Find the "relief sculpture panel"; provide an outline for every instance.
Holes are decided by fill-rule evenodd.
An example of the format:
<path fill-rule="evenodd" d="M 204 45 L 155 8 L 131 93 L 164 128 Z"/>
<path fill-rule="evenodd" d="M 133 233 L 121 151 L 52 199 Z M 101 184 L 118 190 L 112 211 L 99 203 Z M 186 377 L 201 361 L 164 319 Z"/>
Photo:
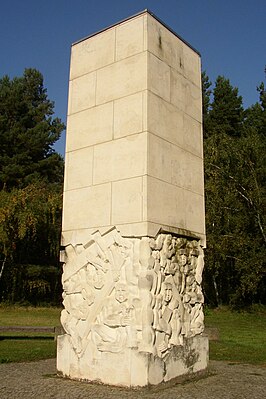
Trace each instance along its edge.
<path fill-rule="evenodd" d="M 63 301 L 64 309 L 61 314 L 61 322 L 77 357 L 82 358 L 86 352 L 91 361 L 101 358 L 102 353 L 120 353 L 127 349 L 133 349 L 140 353 L 148 353 L 164 359 L 174 346 L 183 346 L 186 339 L 202 333 L 204 329 L 203 298 L 201 287 L 203 264 L 203 250 L 198 240 L 160 233 L 155 239 L 146 237 L 140 238 L 123 238 L 115 228 L 103 235 L 98 232 L 90 236 L 88 243 L 66 246 L 64 252 L 63 291 Z"/>

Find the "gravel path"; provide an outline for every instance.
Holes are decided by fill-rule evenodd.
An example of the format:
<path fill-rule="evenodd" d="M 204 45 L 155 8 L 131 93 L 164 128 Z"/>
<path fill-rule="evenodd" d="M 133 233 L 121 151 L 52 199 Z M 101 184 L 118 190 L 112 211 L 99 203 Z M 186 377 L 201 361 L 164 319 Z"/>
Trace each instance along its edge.
<path fill-rule="evenodd" d="M 144 399 L 148 398 L 161 399 L 232 399 L 261 399 L 265 397 L 266 389 L 266 367 L 261 367 L 242 364 L 235 364 L 224 362 L 211 361 L 210 363 L 208 375 L 203 378 L 189 381 L 185 383 L 166 385 L 160 385 L 159 387 L 145 388 L 134 390 L 100 385 L 74 381 L 56 377 L 55 359 L 50 359 L 41 361 L 28 363 L 20 363 L 0 364 L 0 398 L 7 399 L 28 399 L 33 398 L 44 399 L 48 398 L 65 399 L 86 399 L 91 398 L 95 399 L 102 398 L 106 399 L 117 398 Z"/>

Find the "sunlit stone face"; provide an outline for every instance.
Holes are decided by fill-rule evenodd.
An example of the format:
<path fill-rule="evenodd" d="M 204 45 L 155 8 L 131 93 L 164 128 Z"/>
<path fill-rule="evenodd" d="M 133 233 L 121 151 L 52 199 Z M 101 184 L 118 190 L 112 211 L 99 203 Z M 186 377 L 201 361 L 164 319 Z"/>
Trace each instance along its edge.
<path fill-rule="evenodd" d="M 64 271 L 62 275 L 64 307 L 60 318 L 65 333 L 58 337 L 57 370 L 65 376 L 79 380 L 99 381 L 106 384 L 130 386 L 143 386 L 165 382 L 180 375 L 205 369 L 208 361 L 208 340 L 202 333 L 204 328 L 203 297 L 201 287 L 205 238 L 204 194 L 201 101 L 201 71 L 199 54 L 152 15 L 146 11 L 72 45 L 67 126 L 62 236 Z"/>
<path fill-rule="evenodd" d="M 164 301 L 167 303 L 171 301 L 173 293 L 172 292 L 172 287 L 173 286 L 169 285 L 165 287 L 164 296 Z"/>
<path fill-rule="evenodd" d="M 126 301 L 128 297 L 128 294 L 127 289 L 125 284 L 117 284 L 115 288 L 115 296 L 116 300 L 120 303 L 122 303 Z"/>

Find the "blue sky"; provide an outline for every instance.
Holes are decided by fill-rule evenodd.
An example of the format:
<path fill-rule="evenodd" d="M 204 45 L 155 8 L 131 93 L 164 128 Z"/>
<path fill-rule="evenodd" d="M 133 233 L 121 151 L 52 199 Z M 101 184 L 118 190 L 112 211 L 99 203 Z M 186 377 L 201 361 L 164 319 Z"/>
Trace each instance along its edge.
<path fill-rule="evenodd" d="M 11 77 L 23 75 L 24 68 L 32 67 L 37 68 L 43 75 L 49 98 L 55 102 L 55 114 L 65 122 L 66 118 L 70 50 L 72 43 L 147 8 L 149 9 L 200 52 L 202 57 L 202 65 L 213 83 L 218 75 L 223 75 L 230 79 L 232 85 L 239 87 L 239 94 L 243 96 L 244 103 L 246 107 L 258 101 L 256 87 L 264 78 L 264 68 L 266 64 L 266 0 L 125 0 L 2 0 L 0 11 L 0 77 L 7 74 Z M 55 149 L 64 154 L 64 134 L 61 140 L 55 145 Z"/>

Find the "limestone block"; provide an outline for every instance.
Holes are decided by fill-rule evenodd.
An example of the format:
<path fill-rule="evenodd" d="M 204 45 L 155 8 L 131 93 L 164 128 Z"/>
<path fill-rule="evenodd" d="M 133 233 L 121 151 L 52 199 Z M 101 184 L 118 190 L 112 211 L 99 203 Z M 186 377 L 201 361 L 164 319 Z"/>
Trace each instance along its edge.
<path fill-rule="evenodd" d="M 117 61 L 128 57 L 143 51 L 143 40 L 144 34 L 143 29 L 144 21 L 144 16 L 139 16 L 129 20 L 117 26 L 116 31 L 116 59 Z"/>
<path fill-rule="evenodd" d="M 115 58 L 115 29 L 110 29 L 104 31 L 97 35 L 91 37 L 82 41 L 77 45 L 73 45 L 71 54 L 70 77 L 71 80 L 88 73 L 96 70 L 114 62 Z"/>
<path fill-rule="evenodd" d="M 148 364 L 148 383 L 152 385 L 157 385 L 163 382 L 165 373 L 165 364 L 162 358 L 156 357 L 152 358 L 151 358 L 149 363 Z"/>
<path fill-rule="evenodd" d="M 143 198 L 143 184 L 142 177 L 130 178 L 132 179 L 123 180 L 112 183 L 112 212 L 111 225 L 115 225 L 125 223 L 141 222 L 143 219 L 143 201 L 145 201 L 145 198 Z"/>
<path fill-rule="evenodd" d="M 172 176 L 171 183 L 185 188 L 185 189 L 199 194 L 203 196 L 204 194 L 204 181 L 203 160 L 195 155 L 181 149 L 178 149 L 178 151 L 175 151 L 176 147 L 172 146 L 171 151 L 172 149 Z"/>
<path fill-rule="evenodd" d="M 197 156 L 186 151 L 181 148 L 166 141 L 152 134 L 149 137 L 149 161 L 148 174 L 159 179 L 174 185 L 203 195 L 203 185 L 204 181 L 203 166 L 203 160 Z"/>
<path fill-rule="evenodd" d="M 155 94 L 161 97 L 166 101 L 170 101 L 170 67 L 152 54 L 148 52 L 147 68 L 149 72 L 148 75 L 148 90 L 151 90 Z"/>
<path fill-rule="evenodd" d="M 143 91 L 129 96 L 127 96 L 120 99 L 114 101 L 114 138 L 118 138 L 141 132 L 145 129 L 143 129 L 143 120 L 146 119 L 146 114 L 147 113 L 143 112 L 145 98 L 143 99 L 144 95 Z"/>
<path fill-rule="evenodd" d="M 146 89 L 147 85 L 147 57 L 146 53 L 139 53 L 139 54 L 129 57 L 96 71 L 97 73 L 96 103 L 96 104 L 100 104 L 126 96 L 127 96 Z"/>
<path fill-rule="evenodd" d="M 182 137 L 183 137 L 183 142 L 182 146 L 183 148 L 199 157 L 203 158 L 203 141 L 202 128 L 202 124 L 186 114 L 183 115 L 184 119 L 183 128 L 184 129 Z"/>
<path fill-rule="evenodd" d="M 63 247 L 70 244 L 76 245 L 78 243 L 87 241 L 87 237 L 94 233 L 97 230 L 103 235 L 114 227 L 110 224 L 103 226 L 91 227 L 82 229 L 68 230 L 62 233 L 61 243 Z M 117 224 L 116 227 L 120 234 L 125 237 L 141 237 L 143 234 L 143 232 L 147 232 L 147 235 L 156 236 L 160 230 L 161 226 L 154 224 L 146 222 L 138 222 L 134 223 L 127 223 Z M 170 231 L 165 228 L 164 231 Z"/>
<path fill-rule="evenodd" d="M 166 359 L 166 363 L 164 381 L 168 381 L 178 376 L 187 374 L 191 374 L 206 369 L 208 365 L 209 351 L 208 342 L 208 338 L 205 336 L 196 335 L 195 337 L 185 340 L 185 345 L 182 347 L 176 347 L 174 353 Z"/>
<path fill-rule="evenodd" d="M 68 110 L 68 114 L 79 112 L 91 107 L 95 106 L 95 102 L 96 102 L 95 98 L 96 78 L 96 71 L 89 73 L 78 78 L 72 80 L 69 84 L 69 97 Z"/>
<path fill-rule="evenodd" d="M 188 79 L 194 84 L 198 87 L 201 88 L 201 60 L 199 55 L 188 46 L 184 45 L 186 46 L 183 46 L 184 68 L 184 76 Z"/>
<path fill-rule="evenodd" d="M 183 130 L 184 120 L 182 111 L 173 105 L 154 94 L 148 91 L 147 106 L 147 130 L 161 137 L 170 142 L 183 147 Z"/>
<path fill-rule="evenodd" d="M 147 178 L 147 185 L 148 201 L 149 205 L 147 210 L 147 214 L 148 220 L 154 223 L 163 224 L 170 226 L 177 226 L 182 229 L 185 229 L 187 226 L 185 212 L 183 208 L 184 200 L 184 190 L 181 188 L 154 178 L 149 176 Z"/>
<path fill-rule="evenodd" d="M 147 194 L 149 206 L 147 210 L 147 221 L 167 226 L 173 229 L 176 227 L 201 236 L 205 234 L 204 205 L 204 197 L 201 195 L 155 178 L 148 176 L 147 179 Z"/>
<path fill-rule="evenodd" d="M 173 145 L 167 141 L 153 134 L 149 134 L 148 145 L 148 152 L 149 155 L 148 160 L 148 175 L 156 178 L 163 181 L 172 184 L 172 173 L 173 175 L 172 166 L 172 159 L 176 154 L 174 153 L 176 148 L 177 153 L 181 151 L 179 147 Z"/>
<path fill-rule="evenodd" d="M 201 123 L 185 113 L 176 106 L 166 101 L 150 92 L 148 92 L 147 103 L 147 130 L 159 136 L 172 143 L 177 145 L 202 158 L 203 156 L 202 127 Z"/>
<path fill-rule="evenodd" d="M 147 386 L 148 384 L 148 372 L 149 354 L 140 353 L 139 354 L 137 350 L 131 350 L 130 365 L 130 373 L 131 375 L 130 386 L 134 387 L 138 387 Z"/>
<path fill-rule="evenodd" d="M 113 385 L 124 386 L 131 386 L 131 376 L 130 357 L 125 356 L 125 353 L 109 353 L 105 352 L 107 353 L 102 353 L 100 359 L 94 359 L 93 364 L 90 357 L 87 353 L 75 362 L 73 369 L 73 376 L 75 373 L 75 378 L 80 380 L 81 379 L 89 381 L 96 381 L 102 383 Z"/>
<path fill-rule="evenodd" d="M 57 336 L 57 368 L 58 372 L 59 372 L 66 376 L 70 375 L 70 351 L 74 349 L 69 345 L 70 336 L 65 334 Z"/>
<path fill-rule="evenodd" d="M 78 150 L 66 153 L 65 168 L 65 175 L 64 182 L 65 184 L 64 189 L 65 191 L 89 186 L 92 185 L 92 177 L 93 155 L 93 147 L 87 147 Z"/>
<path fill-rule="evenodd" d="M 165 27 L 156 20 L 152 16 L 148 15 L 147 18 L 148 45 L 148 51 L 155 55 L 158 58 L 171 67 L 177 70 L 179 73 L 184 74 L 184 57 L 183 55 L 184 43 Z"/>
<path fill-rule="evenodd" d="M 205 207 L 204 196 L 190 191 L 184 191 L 184 202 L 185 206 L 186 224 L 187 229 L 198 232 L 198 233 L 205 234 Z"/>
<path fill-rule="evenodd" d="M 161 60 L 193 83 L 199 87 L 201 87 L 201 67 L 199 54 L 185 44 L 183 40 L 170 31 L 151 16 L 149 14 L 147 18 L 148 46 L 148 50 Z"/>
<path fill-rule="evenodd" d="M 63 206 L 66 211 L 63 214 L 63 231 L 88 228 L 94 226 L 106 226 L 110 225 L 111 203 L 111 182 L 106 184 L 98 185 L 75 190 L 68 191 L 64 193 L 64 201 Z"/>
<path fill-rule="evenodd" d="M 116 226 L 118 230 L 123 236 L 128 237 L 141 237 L 143 234 L 143 232 L 149 232 L 148 226 L 148 222 L 130 222 L 132 223 L 127 223 L 117 224 Z M 156 232 L 158 232 L 159 231 L 158 224 Z M 145 214 L 142 219 L 145 220 Z M 145 193 L 144 192 L 143 197 L 145 197 Z M 143 208 L 145 205 L 145 203 L 143 203 Z"/>
<path fill-rule="evenodd" d="M 67 130 L 66 151 L 71 151 L 107 141 L 112 139 L 113 129 L 113 103 L 111 102 L 68 116 Z"/>
<path fill-rule="evenodd" d="M 202 121 L 202 116 L 201 118 L 202 110 L 202 106 L 201 91 L 200 87 L 195 85 L 178 73 L 173 69 L 171 69 L 171 103 L 173 104 L 188 115 L 192 117 L 196 120 L 200 122 Z"/>
<path fill-rule="evenodd" d="M 141 134 L 127 136 L 120 139 L 111 141 L 106 143 L 95 146 L 94 151 L 93 174 L 93 184 L 98 184 L 107 182 L 120 180 L 143 175 L 146 174 L 147 164 L 147 133 L 139 133 Z"/>

